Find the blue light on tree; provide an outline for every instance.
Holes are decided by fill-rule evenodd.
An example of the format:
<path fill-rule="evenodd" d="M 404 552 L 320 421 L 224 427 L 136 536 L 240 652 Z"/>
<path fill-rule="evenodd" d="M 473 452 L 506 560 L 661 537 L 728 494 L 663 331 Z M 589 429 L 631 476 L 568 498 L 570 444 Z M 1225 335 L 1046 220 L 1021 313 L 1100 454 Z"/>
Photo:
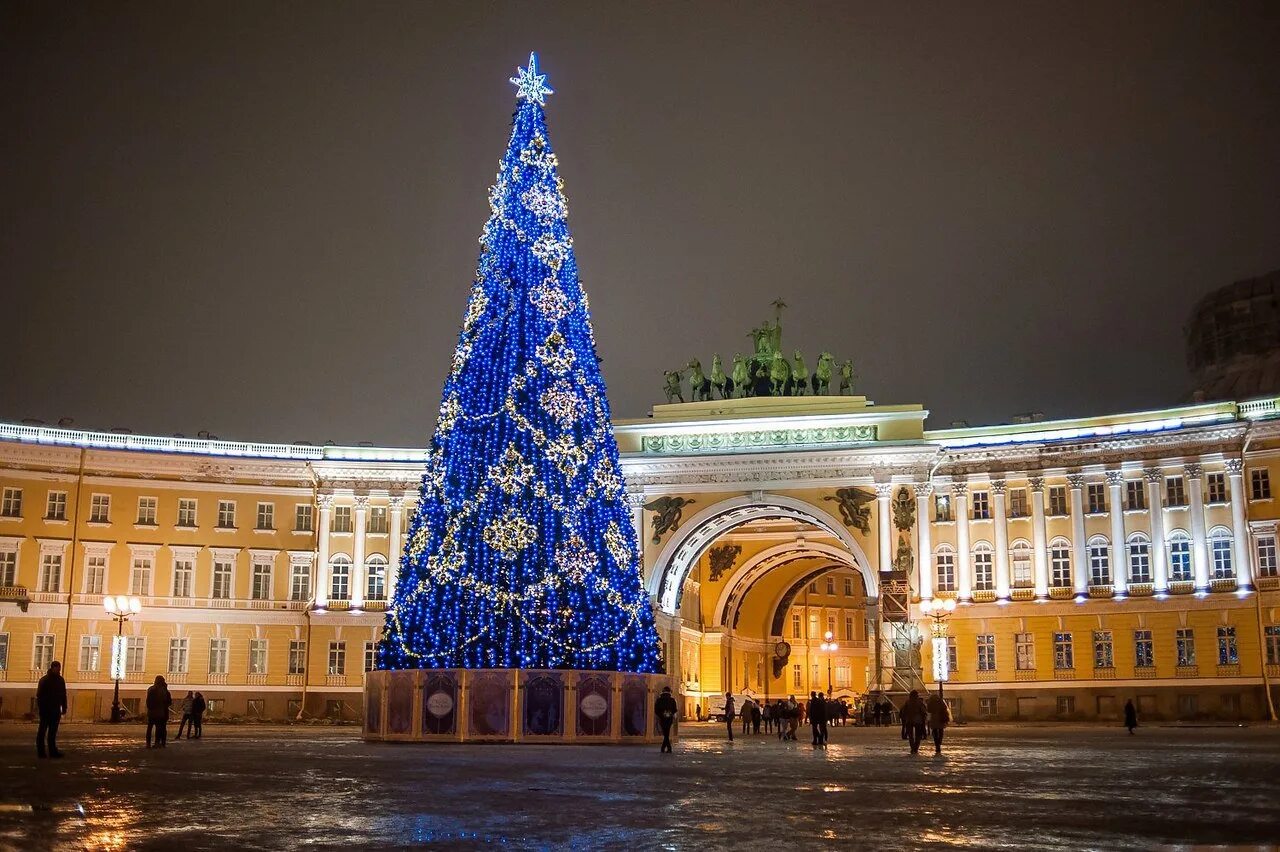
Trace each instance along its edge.
<path fill-rule="evenodd" d="M 378 660 L 382 669 L 467 667 L 562 668 L 660 672 L 658 638 L 641 578 L 640 555 L 625 494 L 605 389 L 599 369 L 586 294 L 579 283 L 562 184 L 542 111 L 549 89 L 533 55 L 513 79 L 519 99 L 510 140 L 489 198 L 492 214 L 483 228 L 478 268 L 442 400 Z"/>

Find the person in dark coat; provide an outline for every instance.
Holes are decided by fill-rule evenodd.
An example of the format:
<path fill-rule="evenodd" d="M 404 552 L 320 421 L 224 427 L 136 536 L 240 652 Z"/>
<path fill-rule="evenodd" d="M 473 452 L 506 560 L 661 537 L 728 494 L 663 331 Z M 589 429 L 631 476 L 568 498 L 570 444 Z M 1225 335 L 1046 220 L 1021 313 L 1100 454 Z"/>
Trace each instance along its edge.
<path fill-rule="evenodd" d="M 36 744 L 38 758 L 61 758 L 64 754 L 57 748 L 56 737 L 61 717 L 67 710 L 67 697 L 65 681 L 61 674 L 61 663 L 53 660 L 45 674 L 38 683 L 36 695 L 39 720 Z"/>
<path fill-rule="evenodd" d="M 193 700 L 192 711 L 194 738 L 199 740 L 202 736 L 202 728 L 203 716 L 207 707 L 207 703 L 201 692 L 197 691 Z"/>
<path fill-rule="evenodd" d="M 807 716 L 812 732 L 812 744 L 815 748 L 825 745 L 825 734 L 827 715 L 825 698 L 822 693 L 812 692 L 807 708 Z"/>
<path fill-rule="evenodd" d="M 152 747 L 152 736 L 154 730 L 155 736 L 155 747 L 164 748 L 167 743 L 167 725 L 170 708 L 173 702 L 163 676 L 157 675 L 154 683 L 148 690 L 146 694 L 146 704 L 148 720 L 146 732 L 146 741 L 148 749 Z"/>
<path fill-rule="evenodd" d="M 1124 707 L 1124 724 L 1131 736 L 1135 733 L 1135 729 L 1138 725 L 1136 708 L 1132 699 L 1128 699 Z"/>
<path fill-rule="evenodd" d="M 927 719 L 927 709 L 925 703 L 919 696 L 919 691 L 913 690 L 899 712 L 905 737 L 909 742 L 911 754 L 918 754 L 920 744 L 925 735 Z"/>
<path fill-rule="evenodd" d="M 193 714 L 194 696 L 193 692 L 189 690 L 187 694 L 183 699 L 181 703 L 181 716 L 179 729 L 176 735 L 176 740 L 181 740 L 183 736 L 184 727 L 187 731 L 188 740 L 194 731 L 194 719 Z"/>
<path fill-rule="evenodd" d="M 761 730 L 762 715 L 762 710 L 759 703 L 753 701 L 751 710 L 752 718 L 753 734 L 760 734 Z"/>
<path fill-rule="evenodd" d="M 734 699 L 731 693 L 725 693 L 724 717 L 726 722 L 728 735 L 728 740 L 732 742 L 734 740 L 733 731 L 733 724 L 735 715 L 735 704 Z"/>
<path fill-rule="evenodd" d="M 664 688 L 655 703 L 655 714 L 663 734 L 663 740 L 661 748 L 661 753 L 672 753 L 672 745 L 670 736 L 678 708 L 669 686 Z"/>
<path fill-rule="evenodd" d="M 926 701 L 926 707 L 928 715 L 928 726 L 935 745 L 935 754 L 941 754 L 941 747 L 945 730 L 951 719 L 951 714 L 948 706 L 940 694 L 933 692 Z"/>

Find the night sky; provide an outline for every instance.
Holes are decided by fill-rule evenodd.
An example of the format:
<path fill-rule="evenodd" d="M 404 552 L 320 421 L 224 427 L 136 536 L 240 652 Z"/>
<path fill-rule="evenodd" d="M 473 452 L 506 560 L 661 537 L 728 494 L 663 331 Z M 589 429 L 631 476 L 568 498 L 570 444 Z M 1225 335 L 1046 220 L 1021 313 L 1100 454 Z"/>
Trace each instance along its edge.
<path fill-rule="evenodd" d="M 75 426 L 259 440 L 423 445 L 429 435 L 475 266 L 488 189 L 506 144 L 515 98 L 507 79 L 535 48 L 553 89 L 546 112 L 570 203 L 570 223 L 616 417 L 639 417 L 662 398 L 662 369 L 750 349 L 747 332 L 785 298 L 784 346 L 854 358 L 862 392 L 881 404 L 923 402 L 935 427 L 1005 421 L 1015 414 L 1088 415 L 1176 404 L 1190 392 L 1181 331 L 1193 302 L 1216 287 L 1280 267 L 1280 3 L 899 4 L 737 3 L 41 3 L 0 5 L 0 276 L 0 420 L 75 418 Z"/>

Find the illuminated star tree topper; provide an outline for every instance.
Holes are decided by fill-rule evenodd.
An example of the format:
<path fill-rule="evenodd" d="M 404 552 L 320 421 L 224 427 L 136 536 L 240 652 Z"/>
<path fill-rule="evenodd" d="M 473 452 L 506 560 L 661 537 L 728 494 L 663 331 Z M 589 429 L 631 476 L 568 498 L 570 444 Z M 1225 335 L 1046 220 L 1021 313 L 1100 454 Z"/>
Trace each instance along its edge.
<path fill-rule="evenodd" d="M 527 68 L 517 68 L 517 76 L 510 78 L 509 82 L 516 86 L 518 99 L 528 100 L 541 106 L 545 106 L 545 95 L 554 94 L 554 90 L 544 85 L 548 75 L 538 73 L 536 52 L 530 52 Z"/>

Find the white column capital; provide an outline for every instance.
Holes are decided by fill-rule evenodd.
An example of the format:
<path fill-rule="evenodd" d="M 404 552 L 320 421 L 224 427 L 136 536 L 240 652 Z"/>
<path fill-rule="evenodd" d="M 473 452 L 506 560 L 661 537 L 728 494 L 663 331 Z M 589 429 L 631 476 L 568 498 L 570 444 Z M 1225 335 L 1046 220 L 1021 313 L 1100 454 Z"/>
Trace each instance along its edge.
<path fill-rule="evenodd" d="M 1122 487 L 1125 480 L 1123 470 L 1108 470 L 1103 473 L 1109 486 L 1117 489 Z"/>
<path fill-rule="evenodd" d="M 1028 477 L 1029 488 L 1034 493 L 1038 493 L 1043 492 L 1045 485 L 1045 478 L 1040 475 L 1032 475 Z"/>
<path fill-rule="evenodd" d="M 990 483 L 991 489 L 994 495 L 999 496 L 1005 495 L 1007 488 L 1007 481 L 1004 479 L 993 479 Z"/>
<path fill-rule="evenodd" d="M 1224 466 L 1227 473 L 1232 477 L 1242 477 L 1244 465 L 1242 459 L 1232 458 L 1225 461 Z"/>
<path fill-rule="evenodd" d="M 1085 485 L 1086 479 L 1085 475 L 1081 473 L 1069 473 L 1066 477 L 1070 488 L 1074 491 L 1081 491 Z"/>
<path fill-rule="evenodd" d="M 963 499 L 967 494 L 969 486 L 968 481 L 958 481 L 951 483 L 952 495 L 957 499 Z"/>
<path fill-rule="evenodd" d="M 1190 479 L 1197 479 L 1201 477 L 1203 473 L 1203 465 L 1199 463 L 1189 463 L 1184 466 L 1184 475 Z"/>

